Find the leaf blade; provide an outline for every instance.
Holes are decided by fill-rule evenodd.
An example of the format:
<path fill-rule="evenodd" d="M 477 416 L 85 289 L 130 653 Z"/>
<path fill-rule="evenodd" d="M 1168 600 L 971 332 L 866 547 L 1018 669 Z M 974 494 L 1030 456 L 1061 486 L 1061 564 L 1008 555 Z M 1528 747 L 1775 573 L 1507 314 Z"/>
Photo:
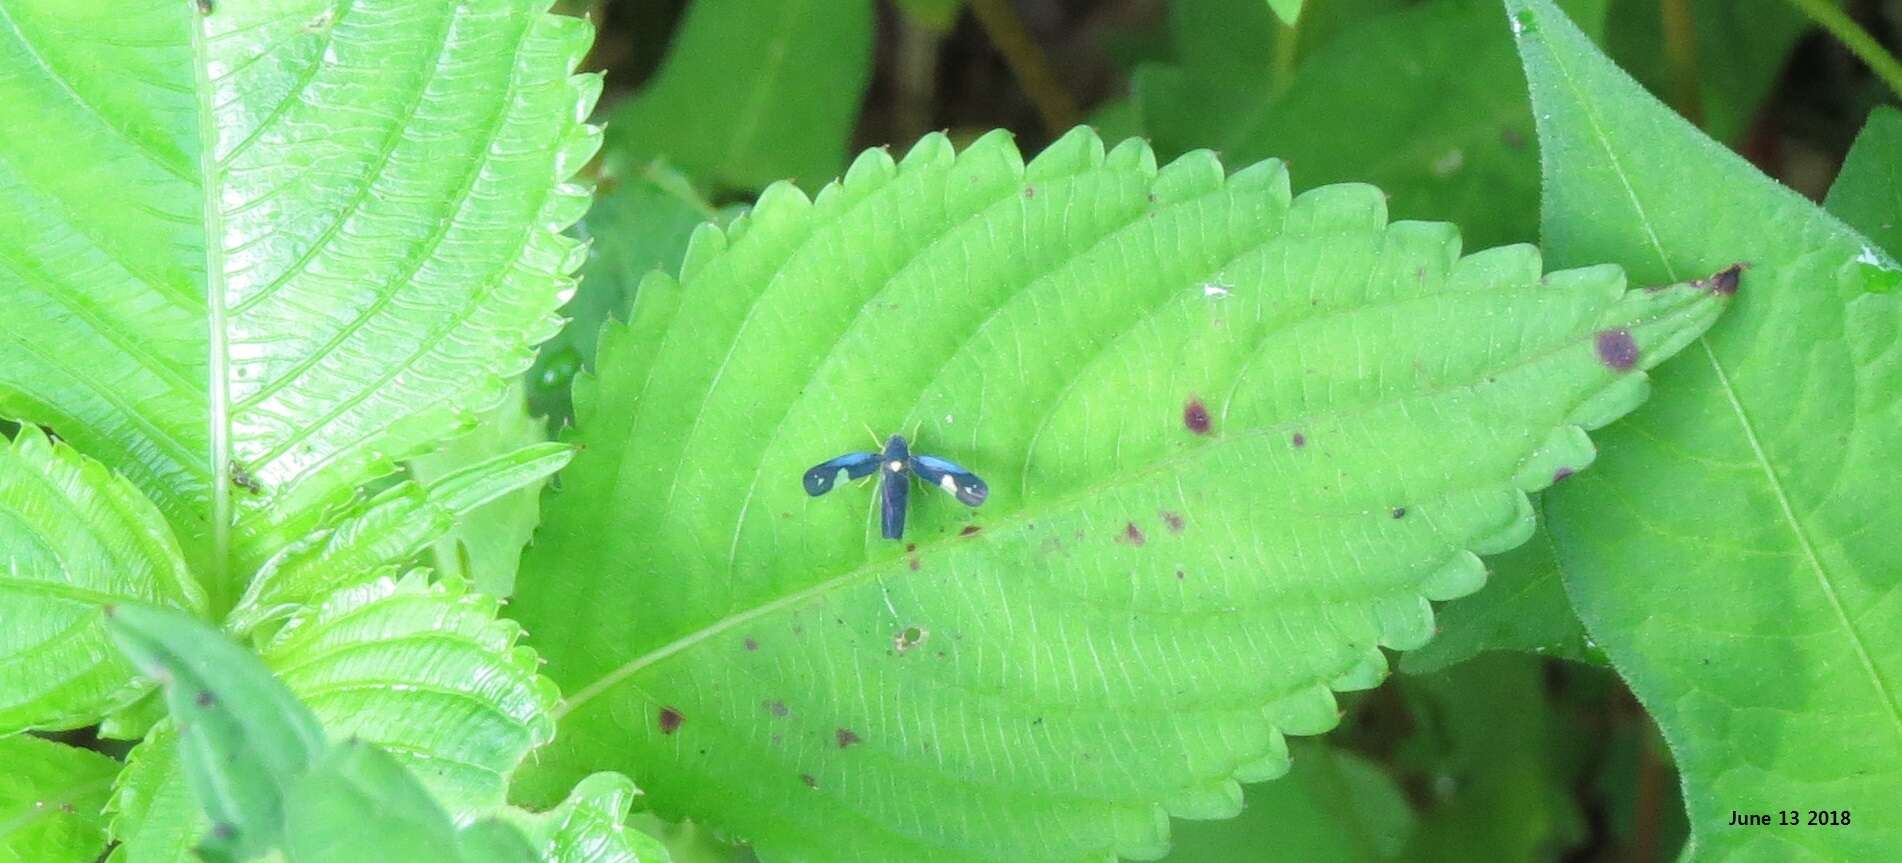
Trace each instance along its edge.
<path fill-rule="evenodd" d="M 603 334 L 599 373 L 575 389 L 581 455 L 550 502 L 512 613 L 534 631 L 552 674 L 569 686 L 561 735 L 525 779 L 529 799 L 566 785 L 601 752 L 627 752 L 662 814 L 685 813 L 753 840 L 763 853 L 836 860 L 934 852 L 952 859 L 1053 859 L 1161 853 L 1168 814 L 1223 818 L 1240 804 L 1235 778 L 1265 780 L 1285 768 L 1283 734 L 1319 733 L 1337 720 L 1330 690 L 1371 687 L 1386 670 L 1377 644 L 1410 649 L 1432 633 L 1424 596 L 1450 598 L 1475 590 L 1484 576 L 1466 548 L 1503 549 L 1523 540 L 1531 520 L 1523 493 L 1589 456 L 1583 433 L 1629 409 L 1645 394 L 1632 360 L 1658 363 L 1714 317 L 1724 298 L 1700 285 L 1630 293 L 1606 267 L 1541 277 L 1537 254 L 1523 246 L 1461 258 L 1449 226 L 1387 223 L 1380 193 L 1362 185 L 1318 190 L 1293 200 L 1277 162 L 1227 175 L 1207 153 L 1161 168 L 1138 142 L 1113 149 L 1079 130 L 1026 164 L 1001 134 L 958 152 L 930 137 L 897 164 L 875 150 L 812 202 L 781 185 L 724 234 L 703 228 L 675 281 L 650 278 L 628 324 Z M 859 444 L 861 425 L 906 430 L 922 423 L 919 448 L 983 472 L 993 493 L 974 517 L 943 496 L 916 501 L 911 547 L 879 541 L 863 510 L 832 497 L 807 499 L 797 479 L 813 462 Z M 1298 547 L 1333 548 L 1366 530 L 1389 531 L 1380 578 L 1340 575 L 1346 594 L 1308 595 L 1330 570 L 1274 568 Z M 862 852 L 817 844 L 847 823 L 865 837 Z M 1277 657 L 1256 675 L 1216 673 L 1242 655 Z M 734 811 L 712 788 L 751 788 L 749 812 Z M 1284 620 L 1270 598 L 1285 590 L 1307 599 Z M 1368 455 L 1399 450 L 1437 453 L 1426 463 Z M 1284 371 L 1306 362 L 1318 382 L 1306 389 Z M 1303 344 L 1359 347 L 1297 358 Z M 1420 328 L 1423 319 L 1460 330 L 1456 340 Z M 1337 458 L 1354 462 L 1353 480 L 1338 488 Z M 1599 356 L 1605 338 L 1642 346 Z"/>
<path fill-rule="evenodd" d="M 1893 589 L 1879 574 L 1898 572 L 1897 551 L 1857 526 L 1898 509 L 1893 490 L 1865 475 L 1902 444 L 1894 426 L 1857 420 L 1893 409 L 1898 363 L 1893 350 L 1896 297 L 1869 292 L 1862 258 L 1887 271 L 1896 265 L 1850 229 L 1692 129 L 1607 62 L 1547 2 L 1509 0 L 1539 115 L 1546 158 L 1545 242 L 1559 260 L 1612 259 L 1644 279 L 1691 271 L 1719 259 L 1751 262 L 1744 298 L 1717 329 L 1656 382 L 1665 397 L 1608 436 L 1599 468 L 1547 495 L 1566 587 L 1589 630 L 1661 726 L 1684 775 L 1694 850 L 1706 854 L 1787 854 L 1786 840 L 1818 856 L 1854 859 L 1896 839 L 1898 822 L 1873 815 L 1855 831 L 1770 835 L 1726 828 L 1731 810 L 1778 809 L 1776 801 L 1820 794 L 1858 811 L 1897 794 L 1902 773 L 1867 766 L 1895 764 L 1902 753 L 1902 721 L 1889 645 L 1902 643 L 1902 633 L 1883 616 L 1863 613 Z M 1834 758 L 1778 754 L 1771 742 L 1821 734 L 1853 741 Z M 1771 768 L 1739 782 L 1732 768 L 1765 755 Z"/>
<path fill-rule="evenodd" d="M 122 605 L 109 608 L 107 627 L 117 645 L 138 665 L 142 673 L 159 682 L 178 728 L 179 751 L 187 781 L 213 827 L 210 836 L 199 845 L 200 852 L 223 860 L 248 860 L 275 846 L 282 838 L 285 792 L 325 751 L 323 732 L 315 717 L 253 657 L 206 624 L 177 612 L 136 605 Z"/>
<path fill-rule="evenodd" d="M 227 5 L 205 15 L 174 2 L 11 5 L 2 61 L 39 134 L 10 137 L 0 187 L 7 200 L 0 298 L 22 315 L 0 352 L 0 414 L 43 424 L 121 470 L 164 511 L 221 615 L 250 573 L 290 538 L 317 527 L 326 508 L 436 438 L 441 427 L 493 404 L 557 323 L 553 313 L 579 260 L 575 242 L 558 234 L 589 202 L 585 190 L 566 181 L 598 146 L 598 132 L 580 121 L 598 89 L 598 79 L 568 76 L 590 38 L 587 26 L 522 0 L 458 4 L 359 3 L 343 11 L 303 0 Z M 57 35 L 107 60 L 50 64 L 46 52 L 67 50 Z M 122 182 L 142 190 L 133 207 L 114 204 Z M 81 137 L 97 144 L 81 154 L 58 142 Z M 135 78 L 122 94 L 103 92 L 123 74 Z M 359 110 L 373 100 L 402 107 L 396 111 Z"/>
<path fill-rule="evenodd" d="M 25 426 L 0 452 L 0 547 L 6 558 L 0 577 L 0 626 L 8 635 L 0 660 L 0 734 L 31 728 L 60 729 L 87 725 L 140 696 L 147 688 L 133 677 L 133 668 L 113 651 L 98 611 L 113 602 L 149 601 L 203 615 L 206 602 L 160 512 L 125 479 L 62 443 L 52 442 L 37 427 Z"/>
<path fill-rule="evenodd" d="M 27 735 L 0 737 L 0 763 L 8 766 L 0 776 L 0 859 L 49 863 L 89 863 L 98 859 L 108 840 L 102 810 L 115 775 L 119 772 L 120 763 L 103 755 Z"/>

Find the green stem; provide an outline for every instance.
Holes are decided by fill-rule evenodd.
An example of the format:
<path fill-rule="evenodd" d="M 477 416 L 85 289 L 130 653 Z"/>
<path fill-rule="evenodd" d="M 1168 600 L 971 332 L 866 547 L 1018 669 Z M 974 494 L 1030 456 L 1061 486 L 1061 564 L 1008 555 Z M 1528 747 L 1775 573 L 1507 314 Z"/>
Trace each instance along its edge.
<path fill-rule="evenodd" d="M 1698 126 L 1703 127 L 1694 20 L 1689 0 L 1662 0 L 1660 7 L 1661 26 L 1674 106 L 1681 114 Z"/>
<path fill-rule="evenodd" d="M 1883 81 L 1898 97 L 1902 97 L 1902 64 L 1846 12 L 1828 0 L 1789 0 L 1790 3 L 1831 34 Z"/>
<path fill-rule="evenodd" d="M 1278 96 L 1289 88 L 1294 80 L 1299 48 L 1299 33 L 1298 24 L 1291 25 L 1284 22 L 1278 24 L 1271 63 L 1271 85 L 1273 94 Z"/>
<path fill-rule="evenodd" d="M 970 0 L 969 7 L 982 28 L 1003 57 L 1006 64 L 1052 135 L 1060 135 L 1081 121 L 1081 114 L 1075 101 L 1058 80 L 1042 50 L 1030 36 L 1007 0 Z"/>

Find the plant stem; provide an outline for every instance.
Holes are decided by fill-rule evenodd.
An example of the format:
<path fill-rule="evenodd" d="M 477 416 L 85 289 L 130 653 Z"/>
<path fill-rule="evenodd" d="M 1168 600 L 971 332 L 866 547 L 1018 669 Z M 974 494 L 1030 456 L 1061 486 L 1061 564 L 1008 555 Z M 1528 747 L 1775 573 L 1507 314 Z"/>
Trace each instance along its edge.
<path fill-rule="evenodd" d="M 1832 35 L 1860 60 L 1898 96 L 1902 98 L 1902 63 L 1846 12 L 1827 0 L 1788 0 L 1791 4 Z"/>
<path fill-rule="evenodd" d="M 1672 94 L 1671 100 L 1678 112 L 1698 126 L 1703 127 L 1694 19 L 1689 0 L 1662 0 L 1660 7 L 1661 26 Z"/>
<path fill-rule="evenodd" d="M 1277 96 L 1286 91 L 1293 82 L 1298 58 L 1299 44 L 1299 33 L 1298 24 L 1294 25 L 1278 22 L 1273 55 L 1271 59 L 1271 77 L 1270 81 L 1273 94 Z"/>
<path fill-rule="evenodd" d="M 1011 7 L 1010 0 L 970 0 L 970 9 L 993 44 L 998 48 L 1005 62 L 1051 134 L 1060 135 L 1080 122 L 1081 114 L 1074 100 L 1056 78 L 1042 50 L 1030 36 Z"/>

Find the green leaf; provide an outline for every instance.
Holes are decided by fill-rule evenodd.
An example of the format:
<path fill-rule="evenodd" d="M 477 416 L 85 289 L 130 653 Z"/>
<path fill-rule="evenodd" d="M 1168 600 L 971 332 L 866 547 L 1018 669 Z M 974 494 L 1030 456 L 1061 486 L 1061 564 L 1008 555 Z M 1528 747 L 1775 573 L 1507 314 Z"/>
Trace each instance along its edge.
<path fill-rule="evenodd" d="M 731 188 L 756 189 L 786 178 L 813 186 L 835 175 L 842 164 L 871 70 L 872 3 L 867 0 L 700 0 L 690 6 L 664 61 L 649 85 L 613 112 L 609 124 L 609 163 L 638 166 L 659 157 L 697 177 Z"/>
<path fill-rule="evenodd" d="M 1652 92 L 1676 104 L 1681 94 L 1695 99 L 1702 127 L 1717 140 L 1734 143 L 1743 141 L 1783 72 L 1800 38 L 1814 26 L 1807 17 L 1788 0 L 1690 0 L 1687 4 L 1691 28 L 1688 64 L 1680 69 L 1673 67 L 1673 47 L 1667 46 L 1660 0 L 1610 0 L 1603 41 L 1606 50 Z"/>
<path fill-rule="evenodd" d="M 187 781 L 213 827 L 197 850 L 210 861 L 246 861 L 277 845 L 283 828 L 285 788 L 312 765 L 325 748 L 323 732 L 315 717 L 253 657 L 204 622 L 178 612 L 136 605 L 110 606 L 106 625 L 115 642 L 146 676 L 160 683 L 178 731 L 178 749 Z"/>
<path fill-rule="evenodd" d="M 511 495 L 537 490 L 542 480 L 566 464 L 573 454 L 563 445 L 545 442 L 528 444 L 437 476 L 426 483 L 403 482 L 359 505 L 351 515 L 341 518 L 335 527 L 306 536 L 269 561 L 250 584 L 226 623 L 234 632 L 248 633 L 266 621 L 282 618 L 338 590 L 371 581 L 453 532 L 458 524 Z"/>
<path fill-rule="evenodd" d="M 604 190 L 577 229 L 590 245 L 588 261 L 582 266 L 578 290 L 561 311 L 571 319 L 556 336 L 543 345 L 528 376 L 529 411 L 536 416 L 547 416 L 555 428 L 572 420 L 571 384 L 575 373 L 594 366 L 596 340 L 602 326 L 611 317 L 625 321 L 636 285 L 648 271 L 657 269 L 675 274 L 693 229 L 702 221 L 719 220 L 720 215 L 693 190 L 684 177 L 659 164 L 650 164 Z"/>
<path fill-rule="evenodd" d="M 1266 0 L 1267 4 L 1284 24 L 1291 27 L 1296 25 L 1303 8 L 1303 0 Z"/>
<path fill-rule="evenodd" d="M 0 302 L 9 319 L 0 339 L 0 416 L 42 424 L 124 474 L 164 512 L 220 615 L 257 565 L 372 478 L 496 401 L 550 333 L 581 249 L 559 232 L 588 206 L 587 189 L 565 182 L 597 149 L 599 133 L 581 122 L 600 87 L 597 76 L 568 76 L 591 40 L 586 22 L 544 14 L 545 0 L 367 0 L 342 6 L 305 0 L 215 3 L 208 14 L 178 0 L 18 0 L 0 12 L 0 105 L 18 120 L 0 143 Z"/>
<path fill-rule="evenodd" d="M 478 822 L 459 832 L 446 812 L 402 764 L 385 751 L 356 739 L 336 745 L 314 769 L 288 792 L 284 850 L 291 863 L 355 863 L 371 859 L 423 863 L 522 863 L 539 859 L 515 829 L 493 821 Z"/>
<path fill-rule="evenodd" d="M 0 863 L 93 863 L 105 848 L 107 837 L 102 810 L 114 777 L 120 770 L 119 762 L 100 754 L 27 735 L 0 737 L 0 787 Z"/>
<path fill-rule="evenodd" d="M 1874 242 L 1893 257 L 1902 254 L 1902 112 L 1883 105 L 1873 111 L 1845 160 L 1841 171 L 1830 189 L 1825 204 L 1827 210 Z M 1866 265 L 1865 274 L 1872 290 L 1893 290 L 1902 274 L 1876 269 L 1876 262 L 1862 262 Z"/>
<path fill-rule="evenodd" d="M 1714 320 L 1724 297 L 1698 285 L 1629 292 L 1613 267 L 1542 276 L 1537 251 L 1521 245 L 1462 258 L 1450 225 L 1387 222 L 1382 195 L 1370 186 L 1331 186 L 1291 200 L 1283 166 L 1268 161 L 1230 175 L 1205 151 L 1159 169 L 1141 141 L 1114 149 L 1077 129 L 1026 166 L 1005 134 L 989 134 L 961 153 L 932 135 L 897 164 L 875 149 L 811 203 L 792 185 L 775 186 L 729 231 L 701 228 L 676 281 L 657 275 L 642 286 L 631 321 L 603 335 L 598 376 L 577 383 L 579 455 L 548 504 L 512 607 L 569 695 L 558 741 L 537 760 L 521 796 L 546 801 L 591 769 L 636 769 L 661 815 L 686 814 L 756 845 L 768 859 L 839 859 L 842 830 L 866 859 L 1072 859 L 1163 852 L 1168 814 L 1232 816 L 1242 781 L 1261 781 L 1285 770 L 1285 734 L 1318 734 L 1337 721 L 1331 690 L 1372 687 L 1386 671 L 1380 645 L 1411 650 L 1432 634 L 1428 601 L 1470 594 L 1484 578 L 1476 556 L 1519 544 L 1533 527 L 1525 495 L 1592 454 L 1582 429 L 1608 422 L 1644 398 L 1642 374 Z M 865 433 L 915 430 L 920 450 L 956 459 L 989 479 L 991 500 L 975 513 L 925 490 L 914 496 L 907 544 L 882 541 L 862 491 L 808 499 L 798 478 L 812 464 L 866 444 Z"/>
<path fill-rule="evenodd" d="M 1318 744 L 1298 744 L 1290 747 L 1291 770 L 1285 778 L 1246 787 L 1246 808 L 1235 820 L 1223 822 L 1185 822 L 1174 831 L 1174 848 L 1165 859 L 1169 863 L 1215 863 L 1293 861 L 1308 863 L 1370 863 L 1397 859 L 1415 827 L 1415 815 L 1398 785 L 1379 765 L 1357 755 Z"/>
<path fill-rule="evenodd" d="M 497 599 L 467 592 L 454 580 L 429 585 L 416 573 L 399 580 L 383 578 L 339 592 L 288 621 L 263 651 L 263 660 L 282 680 L 272 679 L 255 658 L 232 647 L 223 660 L 243 667 L 222 671 L 216 679 L 246 686 L 269 684 L 281 695 L 276 710 L 320 722 L 332 739 L 360 739 L 388 749 L 396 763 L 407 766 L 440 807 L 465 821 L 500 807 L 508 775 L 531 748 L 545 743 L 553 727 L 548 715 L 556 696 L 549 682 L 535 674 L 535 655 L 515 645 L 520 630 L 511 622 L 494 619 Z M 114 834 L 128 847 L 125 863 L 174 863 L 212 823 L 230 820 L 213 810 L 211 823 L 199 816 L 181 791 L 175 735 L 165 727 L 137 747 L 114 800 Z M 198 757 L 189 744 L 204 722 L 187 724 L 186 773 L 197 769 Z M 275 773 L 277 795 L 301 771 Z M 272 697 L 245 699 L 247 709 L 264 710 Z M 200 639 L 223 645 L 223 640 L 196 627 Z M 239 696 L 214 691 L 215 705 Z"/>
<path fill-rule="evenodd" d="M 108 806 L 111 836 L 118 842 L 107 863 L 192 863 L 191 848 L 205 836 L 210 824 L 193 798 L 179 754 L 177 734 L 170 724 L 161 724 L 130 750 L 124 769 L 119 773 Z"/>
<path fill-rule="evenodd" d="M 1408 861 L 1460 863 L 1482 859 L 1494 863 L 1538 863 L 1565 858 L 1586 836 L 1582 815 L 1574 798 L 1582 730 L 1565 726 L 1546 691 L 1546 672 L 1538 658 L 1524 655 L 1491 654 L 1438 674 L 1403 679 L 1416 730 L 1397 759 L 1419 763 L 1425 768 L 1416 782 L 1430 793 L 1419 813 L 1418 825 L 1400 858 Z"/>
<path fill-rule="evenodd" d="M 1167 5 L 1169 37 L 1175 59 L 1169 64 L 1138 67 L 1132 79 L 1132 96 L 1143 123 L 1161 153 L 1172 156 L 1203 146 L 1225 152 L 1269 109 L 1277 93 L 1291 82 L 1280 78 L 1291 71 L 1299 74 L 1301 59 L 1330 44 L 1341 34 L 1404 7 L 1400 0 L 1338 0 L 1316 6 L 1301 25 L 1291 58 L 1284 28 L 1263 0 L 1178 0 Z"/>
<path fill-rule="evenodd" d="M 1444 605 L 1438 610 L 1439 634 L 1423 648 L 1402 656 L 1400 668 L 1406 674 L 1430 674 L 1489 651 L 1527 652 L 1601 665 L 1605 663 L 1602 653 L 1591 644 L 1564 591 L 1559 567 L 1548 532 L 1541 530 L 1520 547 L 1487 559 L 1489 589 L 1461 601 Z M 1534 500 L 1535 511 L 1541 509 L 1541 501 Z"/>
<path fill-rule="evenodd" d="M 666 863 L 671 859 L 666 848 L 657 840 L 624 824 L 634 798 L 640 794 L 631 780 L 619 774 L 603 773 L 590 776 L 581 781 L 559 807 L 548 813 L 533 815 L 509 809 L 504 814 L 512 819 L 545 863 Z"/>
<path fill-rule="evenodd" d="M 531 749 L 547 742 L 554 729 L 549 714 L 558 696 L 550 682 L 536 674 L 536 655 L 516 643 L 521 631 L 512 621 L 496 620 L 497 598 L 469 592 L 453 578 L 429 585 L 418 572 L 399 579 L 383 578 L 339 592 L 289 621 L 263 652 L 263 659 L 324 724 L 332 739 L 357 738 L 380 745 L 409 768 L 450 812 L 463 820 L 502 804 L 508 776 Z"/>
<path fill-rule="evenodd" d="M 147 687 L 135 679 L 130 665 L 111 648 L 98 610 L 111 602 L 140 601 L 205 612 L 205 594 L 186 569 L 178 547 L 161 514 L 130 482 L 62 443 L 51 442 L 37 427 L 26 425 L 10 444 L 0 443 L 0 577 L 0 735 L 30 728 L 68 729 L 97 722 L 108 712 L 134 702 Z"/>
<path fill-rule="evenodd" d="M 1642 283 L 1748 261 L 1740 302 L 1720 326 L 1657 379 L 1658 399 L 1604 438 L 1600 466 L 1547 495 L 1549 520 L 1568 592 L 1588 629 L 1658 722 L 1682 771 L 1696 854 L 1711 859 L 1875 859 L 1902 845 L 1902 734 L 1902 617 L 1890 613 L 1902 565 L 1902 549 L 1879 527 L 1902 519 L 1902 497 L 1893 481 L 1895 454 L 1902 451 L 1902 294 L 1881 293 L 1866 269 L 1896 270 L 1894 260 L 1846 226 L 1693 129 L 1609 63 L 1548 2 L 1511 1 L 1539 118 L 1546 182 L 1544 237 L 1559 261 L 1617 260 Z M 1853 828 L 1748 829 L 1729 827 L 1730 812 L 1771 812 L 1787 808 L 1850 810 Z"/>
<path fill-rule="evenodd" d="M 512 591 L 520 556 L 540 518 L 539 502 L 545 474 L 465 512 L 453 521 L 456 527 L 433 543 L 431 556 L 437 571 L 475 586 L 478 591 L 494 596 L 506 596 Z M 427 482 L 498 456 L 506 457 L 546 442 L 546 425 L 528 415 L 525 387 L 517 386 L 500 406 L 483 417 L 474 431 L 450 440 L 436 451 L 410 461 L 411 472 L 420 482 Z M 550 466 L 549 475 L 570 457 L 564 451 L 559 464 Z"/>
<path fill-rule="evenodd" d="M 1182 74 L 1152 72 L 1138 77 L 1137 92 L 1148 129 L 1167 153 L 1207 145 L 1242 163 L 1272 156 L 1287 159 L 1305 183 L 1372 182 L 1388 193 L 1395 218 L 1448 219 L 1458 224 L 1472 248 L 1532 239 L 1537 216 L 1538 165 L 1527 101 L 1509 36 L 1494 3 L 1453 0 L 1365 16 L 1304 53 L 1291 82 L 1267 78 L 1266 43 L 1224 65 L 1254 64 L 1260 71 L 1235 74 L 1198 54 L 1186 54 Z"/>

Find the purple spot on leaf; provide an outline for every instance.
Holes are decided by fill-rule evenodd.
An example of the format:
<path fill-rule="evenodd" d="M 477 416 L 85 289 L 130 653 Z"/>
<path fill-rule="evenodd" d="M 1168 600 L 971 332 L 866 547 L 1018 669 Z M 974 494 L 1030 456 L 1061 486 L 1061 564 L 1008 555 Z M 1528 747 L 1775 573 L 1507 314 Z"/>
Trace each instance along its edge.
<path fill-rule="evenodd" d="M 1623 328 L 1599 331 L 1595 336 L 1595 347 L 1598 358 L 1607 367 L 1617 371 L 1628 371 L 1635 367 L 1639 358 L 1639 349 L 1628 330 Z"/>
<path fill-rule="evenodd" d="M 1183 421 L 1185 426 L 1194 433 L 1204 435 L 1209 434 L 1211 429 L 1211 418 L 1206 406 L 1199 398 L 1191 397 L 1185 404 L 1183 411 Z"/>

